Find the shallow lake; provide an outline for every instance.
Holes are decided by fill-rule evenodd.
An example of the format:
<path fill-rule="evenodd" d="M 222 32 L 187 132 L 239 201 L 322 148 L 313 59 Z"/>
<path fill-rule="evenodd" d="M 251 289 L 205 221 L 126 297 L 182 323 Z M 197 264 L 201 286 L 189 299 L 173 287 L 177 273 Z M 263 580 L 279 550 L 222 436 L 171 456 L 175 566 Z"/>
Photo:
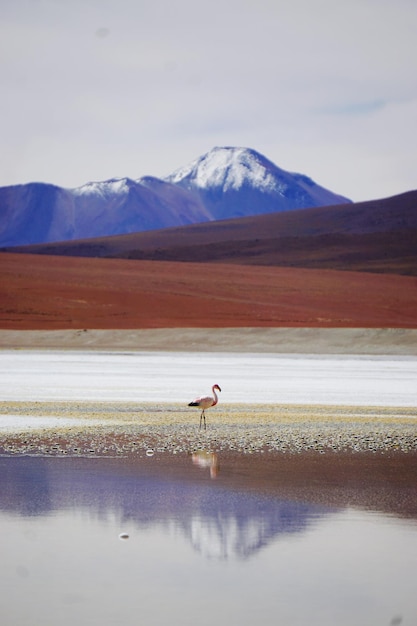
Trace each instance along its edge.
<path fill-rule="evenodd" d="M 371 455 L 345 458 L 324 456 L 278 455 L 274 459 L 248 456 L 218 458 L 183 456 L 176 458 L 166 454 L 149 458 L 56 458 L 34 457 L 0 458 L 1 597 L 0 620 L 6 626 L 138 625 L 242 624 L 328 626 L 415 624 L 417 619 L 416 575 L 417 557 L 417 512 L 415 459 L 391 460 Z"/>
<path fill-rule="evenodd" d="M 368 453 L 213 455 L 203 449 L 192 454 L 87 458 L 32 456 L 0 456 L 0 624 L 7 626 L 109 626 L 219 624 L 313 626 L 372 626 L 417 624 L 417 465 L 415 453 L 372 454 Z M 0 395 L 3 400 L 18 401 L 101 400 L 186 403 L 197 394 L 208 392 L 214 382 L 222 386 L 221 402 L 327 404 L 406 407 L 416 405 L 417 358 L 352 357 L 295 357 L 279 355 L 5 351 L 0 352 Z M 0 424 L 13 429 L 15 415 L 0 416 Z"/>

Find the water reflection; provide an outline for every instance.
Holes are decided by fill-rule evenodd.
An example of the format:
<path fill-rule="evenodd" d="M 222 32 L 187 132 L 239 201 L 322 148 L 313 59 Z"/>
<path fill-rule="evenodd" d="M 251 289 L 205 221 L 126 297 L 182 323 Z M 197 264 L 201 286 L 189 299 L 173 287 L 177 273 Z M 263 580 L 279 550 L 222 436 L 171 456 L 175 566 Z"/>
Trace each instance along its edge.
<path fill-rule="evenodd" d="M 415 597 L 415 564 L 417 560 L 416 459 L 406 455 L 390 458 L 367 456 L 276 456 L 272 458 L 214 458 L 202 453 L 178 458 L 167 455 L 138 458 L 78 458 L 0 457 L 1 623 L 27 626 L 89 624 L 96 626 L 149 624 L 191 626 L 197 618 L 200 625 L 235 623 L 248 626 L 259 620 L 263 625 L 290 624 L 297 626 L 338 626 L 416 623 L 417 609 Z M 209 475 L 216 466 L 216 481 Z"/>
<path fill-rule="evenodd" d="M 208 468 L 210 473 L 210 478 L 215 479 L 217 476 L 219 469 L 219 463 L 218 454 L 211 451 L 199 450 L 192 453 L 191 457 L 193 463 L 203 469 Z"/>
<path fill-rule="evenodd" d="M 176 475 L 149 459 L 147 463 L 130 463 L 123 459 L 52 459 L 29 457 L 0 459 L 1 510 L 17 513 L 21 516 L 45 516 L 52 512 L 86 509 L 92 516 L 101 519 L 116 518 L 123 524 L 130 523 L 139 529 L 159 527 L 180 530 L 195 550 L 205 557 L 223 559 L 237 558 L 246 559 L 281 535 L 302 532 L 313 521 L 331 512 L 329 508 L 305 502 L 295 502 L 240 488 L 231 490 L 228 485 L 213 484 L 210 479 L 217 476 L 219 462 L 217 454 L 201 451 L 191 454 L 192 464 L 200 469 L 197 475 L 190 474 L 188 465 L 182 467 L 183 471 Z"/>

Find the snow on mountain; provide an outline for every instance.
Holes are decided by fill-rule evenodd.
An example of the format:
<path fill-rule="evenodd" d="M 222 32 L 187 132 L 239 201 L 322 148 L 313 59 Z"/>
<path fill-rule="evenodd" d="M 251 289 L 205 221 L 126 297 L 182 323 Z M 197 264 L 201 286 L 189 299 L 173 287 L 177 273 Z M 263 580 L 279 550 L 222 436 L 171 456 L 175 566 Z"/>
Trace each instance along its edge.
<path fill-rule="evenodd" d="M 217 147 L 188 165 L 177 170 L 165 179 L 168 181 L 198 194 L 203 203 L 213 213 L 213 219 L 221 219 L 289 210 L 291 209 L 330 205 L 351 202 L 347 198 L 337 195 L 318 185 L 309 178 L 301 174 L 288 172 L 278 167 L 261 154 L 252 149 L 231 147 Z"/>
<path fill-rule="evenodd" d="M 75 196 L 95 196 L 100 195 L 104 198 L 119 194 L 124 195 L 128 194 L 130 184 L 134 182 L 127 178 L 115 178 L 102 182 L 90 182 L 78 188 L 73 189 L 72 192 Z"/>
<path fill-rule="evenodd" d="M 191 188 L 196 187 L 201 189 L 220 188 L 224 191 L 241 189 L 245 185 L 250 185 L 264 191 L 268 190 L 283 194 L 286 188 L 273 174 L 274 165 L 255 151 L 242 148 L 229 148 L 215 148 L 190 164 L 177 170 L 167 178 L 170 182 Z"/>
<path fill-rule="evenodd" d="M 350 202 L 348 200 L 321 187 L 305 176 L 284 171 L 256 151 L 246 148 L 218 147 L 163 179 L 147 176 L 134 180 L 127 178 L 116 178 L 100 182 L 90 182 L 78 188 L 66 189 L 43 183 L 34 183 L 0 188 L 0 243 L 2 247 L 90 238 L 152 230 L 222 219 Z"/>
<path fill-rule="evenodd" d="M 77 189 L 64 189 L 44 184 L 35 184 L 0 188 L 0 247 L 83 239 L 130 233 L 196 223 L 210 220 L 211 216 L 196 195 L 167 182 L 148 177 L 137 181 L 126 179 L 117 179 L 96 183 L 89 183 Z"/>

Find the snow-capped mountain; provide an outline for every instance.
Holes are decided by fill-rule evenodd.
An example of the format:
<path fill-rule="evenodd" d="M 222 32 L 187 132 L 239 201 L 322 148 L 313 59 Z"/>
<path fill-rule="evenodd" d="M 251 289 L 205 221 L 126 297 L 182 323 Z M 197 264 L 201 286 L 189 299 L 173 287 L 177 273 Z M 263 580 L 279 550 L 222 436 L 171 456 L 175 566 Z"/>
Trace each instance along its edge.
<path fill-rule="evenodd" d="M 252 150 L 243 148 L 221 147 L 212 150 L 185 167 L 180 168 L 166 179 L 172 182 L 190 188 L 206 189 L 239 190 L 245 185 L 253 186 L 264 191 L 270 190 L 280 193 L 285 192 L 285 185 L 280 183 L 277 176 L 274 176 L 274 171 L 279 169 L 264 157 Z"/>
<path fill-rule="evenodd" d="M 37 183 L 0 189 L 0 246 L 11 246 L 72 240 L 130 233 L 209 221 L 212 217 L 196 195 L 169 183 L 152 177 L 148 177 L 135 181 L 126 178 L 88 184 L 75 189 L 65 189 L 46 184 Z"/>
<path fill-rule="evenodd" d="M 348 199 L 337 195 L 319 186 L 306 176 L 296 173 L 291 173 L 281 169 L 259 153 L 251 149 L 231 147 L 217 147 L 188 165 L 175 171 L 172 175 L 167 177 L 167 181 L 197 194 L 203 203 L 210 211 L 215 220 L 319 206 L 347 203 Z"/>
<path fill-rule="evenodd" d="M 0 247 L 90 238 L 159 229 L 209 221 L 310 207 L 346 203 L 350 200 L 324 189 L 305 176 L 284 171 L 256 151 L 245 148 L 224 147 L 215 149 L 163 179 L 148 176 L 135 180 L 124 178 L 88 183 L 76 189 L 67 189 L 44 183 L 35 183 L 0 188 Z"/>

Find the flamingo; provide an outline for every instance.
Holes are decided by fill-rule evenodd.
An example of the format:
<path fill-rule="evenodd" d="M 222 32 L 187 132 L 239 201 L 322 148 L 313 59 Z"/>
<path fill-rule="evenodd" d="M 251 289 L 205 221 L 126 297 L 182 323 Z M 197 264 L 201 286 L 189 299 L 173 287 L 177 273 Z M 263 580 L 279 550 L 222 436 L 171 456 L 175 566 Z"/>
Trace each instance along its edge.
<path fill-rule="evenodd" d="M 202 419 L 204 422 L 204 429 L 206 429 L 206 425 L 205 410 L 211 407 L 216 405 L 218 402 L 218 397 L 215 390 L 221 391 L 220 385 L 216 384 L 212 386 L 212 392 L 214 397 L 210 396 L 204 396 L 196 399 L 188 404 L 188 406 L 196 406 L 202 408 L 202 411 L 200 417 L 200 430 L 202 425 Z"/>

